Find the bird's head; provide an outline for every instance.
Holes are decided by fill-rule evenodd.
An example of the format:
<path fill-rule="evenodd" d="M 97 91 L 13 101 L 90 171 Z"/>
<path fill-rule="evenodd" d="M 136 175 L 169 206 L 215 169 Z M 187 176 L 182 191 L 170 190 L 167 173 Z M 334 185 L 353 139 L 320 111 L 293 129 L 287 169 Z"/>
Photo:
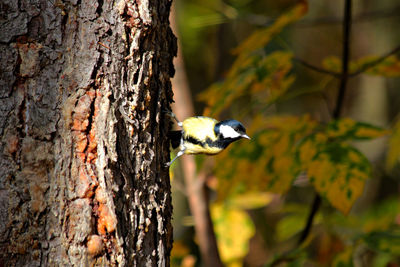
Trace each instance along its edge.
<path fill-rule="evenodd" d="M 219 135 L 224 139 L 226 139 L 234 141 L 239 139 L 242 138 L 250 139 L 250 138 L 246 133 L 246 129 L 239 121 L 231 119 L 229 120 L 225 120 L 217 123 L 215 127 L 215 132 Z"/>

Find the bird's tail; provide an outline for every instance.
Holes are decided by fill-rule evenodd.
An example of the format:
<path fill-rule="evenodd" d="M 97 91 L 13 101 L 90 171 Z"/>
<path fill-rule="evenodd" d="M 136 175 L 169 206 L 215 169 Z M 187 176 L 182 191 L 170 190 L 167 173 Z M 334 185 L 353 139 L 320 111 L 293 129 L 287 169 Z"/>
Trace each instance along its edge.
<path fill-rule="evenodd" d="M 182 136 L 182 131 L 178 131 L 180 130 L 176 131 L 170 131 L 168 134 L 169 140 L 170 138 L 171 145 L 174 149 L 178 147 L 180 145 Z"/>

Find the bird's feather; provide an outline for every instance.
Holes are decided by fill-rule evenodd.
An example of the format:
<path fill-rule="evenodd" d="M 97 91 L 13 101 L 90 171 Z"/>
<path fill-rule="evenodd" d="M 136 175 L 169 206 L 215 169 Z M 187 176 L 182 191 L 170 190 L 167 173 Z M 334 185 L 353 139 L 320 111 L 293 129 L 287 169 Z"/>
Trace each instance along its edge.
<path fill-rule="evenodd" d="M 180 130 L 176 131 L 170 131 L 168 134 L 169 140 L 170 138 L 171 145 L 173 148 L 174 149 L 178 147 L 180 145 L 182 136 L 182 131 Z"/>
<path fill-rule="evenodd" d="M 218 140 L 217 139 L 217 137 L 213 129 L 218 121 L 214 119 L 206 117 L 201 116 L 197 116 L 195 117 L 190 117 L 183 121 L 183 124 L 184 138 L 188 136 L 194 137 L 198 140 L 205 140 L 208 138 L 212 141 Z M 211 131 L 209 130 L 212 129 Z"/>
<path fill-rule="evenodd" d="M 182 122 L 177 121 L 178 125 L 182 127 L 182 131 L 172 131 L 167 135 L 171 141 L 172 148 L 181 147 L 175 158 L 166 165 L 169 166 L 179 157 L 184 154 L 205 154 L 212 155 L 217 154 L 226 148 L 231 143 L 242 138 L 250 138 L 246 135 L 246 131 L 243 125 L 239 122 L 235 120 L 226 120 L 219 122 L 217 120 L 207 117 L 197 116 L 188 118 Z"/>

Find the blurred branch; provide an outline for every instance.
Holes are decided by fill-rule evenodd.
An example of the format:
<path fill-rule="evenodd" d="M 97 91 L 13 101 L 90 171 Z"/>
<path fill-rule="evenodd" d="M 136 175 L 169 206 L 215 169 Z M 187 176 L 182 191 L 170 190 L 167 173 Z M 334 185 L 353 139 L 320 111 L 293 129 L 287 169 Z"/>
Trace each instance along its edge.
<path fill-rule="evenodd" d="M 337 120 L 340 116 L 343 106 L 346 89 L 349 76 L 348 70 L 349 66 L 350 56 L 350 36 L 352 19 L 351 15 L 352 9 L 352 0 L 346 0 L 345 3 L 343 25 L 343 40 L 342 63 L 342 69 L 339 87 L 339 90 L 336 103 L 336 106 L 333 112 L 333 118 Z M 299 240 L 299 244 L 303 243 L 306 239 L 310 233 L 315 216 L 320 208 L 322 200 L 318 193 L 316 193 L 305 227 L 303 231 Z"/>
<path fill-rule="evenodd" d="M 384 61 L 385 59 L 400 52 L 400 45 L 377 59 L 363 66 L 359 69 L 351 73 L 347 73 L 347 77 L 351 78 L 363 73 Z M 323 74 L 327 74 L 339 79 L 342 79 L 343 75 L 343 72 L 339 73 L 331 71 L 325 69 L 311 64 L 299 58 L 295 57 L 294 56 L 293 60 L 298 63 L 309 69 Z"/>
<path fill-rule="evenodd" d="M 321 73 L 330 75 L 334 77 L 338 78 L 342 75 L 341 74 L 336 72 L 330 71 L 325 69 L 311 64 L 299 58 L 295 57 L 294 56 L 293 60 L 298 63 L 310 69 L 311 70 Z"/>
<path fill-rule="evenodd" d="M 350 42 L 351 20 L 351 12 L 352 0 L 346 0 L 345 3 L 344 17 L 343 28 L 343 40 L 342 63 L 342 70 L 340 82 L 339 86 L 339 90 L 337 98 L 336 105 L 335 109 L 333 113 L 333 118 L 337 120 L 340 116 L 344 101 L 345 93 L 349 76 L 348 69 L 349 69 L 350 53 Z"/>
<path fill-rule="evenodd" d="M 201 255 L 204 266 L 209 266 L 222 267 L 223 265 L 220 258 L 213 226 L 211 219 L 205 185 L 206 177 L 204 172 L 196 175 L 196 165 L 193 156 L 183 156 L 180 160 L 182 164 L 183 173 L 186 189 L 185 191 L 187 195 L 190 209 L 194 219 L 195 229 Z M 175 70 L 176 68 L 175 76 L 172 80 L 172 85 L 174 93 L 175 104 L 173 106 L 173 110 L 178 118 L 183 119 L 194 115 L 194 109 L 188 81 L 187 78 L 181 49 L 178 47 L 178 55 L 174 62 Z M 173 7 L 170 21 L 175 34 L 179 37 L 178 30 L 175 23 L 175 7 Z"/>
<path fill-rule="evenodd" d="M 298 243 L 300 244 L 304 242 L 308 236 L 311 230 L 315 216 L 317 212 L 318 211 L 322 201 L 321 197 L 317 192 L 313 201 L 313 202 L 309 215 L 307 219 L 306 225 L 302 232 Z"/>
<path fill-rule="evenodd" d="M 365 65 L 358 70 L 349 74 L 350 77 L 353 77 L 358 75 L 364 72 L 377 65 L 383 61 L 387 58 L 391 56 L 400 52 L 400 46 L 397 47 L 374 61 L 370 62 L 370 63 Z"/>

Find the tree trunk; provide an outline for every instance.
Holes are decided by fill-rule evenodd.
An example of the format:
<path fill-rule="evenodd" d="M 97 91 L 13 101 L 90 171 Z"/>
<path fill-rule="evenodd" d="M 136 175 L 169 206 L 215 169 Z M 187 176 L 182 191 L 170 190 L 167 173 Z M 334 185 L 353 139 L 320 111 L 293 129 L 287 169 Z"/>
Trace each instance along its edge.
<path fill-rule="evenodd" d="M 162 111 L 168 108 L 172 98 L 170 79 L 174 72 L 171 60 L 176 53 L 176 41 L 169 27 L 170 0 L 127 1 L 79 1 L 16 0 L 0 3 L 0 146 L 0 266 L 169 266 L 169 258 L 172 242 L 171 216 L 172 212 L 168 169 L 163 166 L 169 159 L 169 145 L 166 134 L 170 126 Z"/>

